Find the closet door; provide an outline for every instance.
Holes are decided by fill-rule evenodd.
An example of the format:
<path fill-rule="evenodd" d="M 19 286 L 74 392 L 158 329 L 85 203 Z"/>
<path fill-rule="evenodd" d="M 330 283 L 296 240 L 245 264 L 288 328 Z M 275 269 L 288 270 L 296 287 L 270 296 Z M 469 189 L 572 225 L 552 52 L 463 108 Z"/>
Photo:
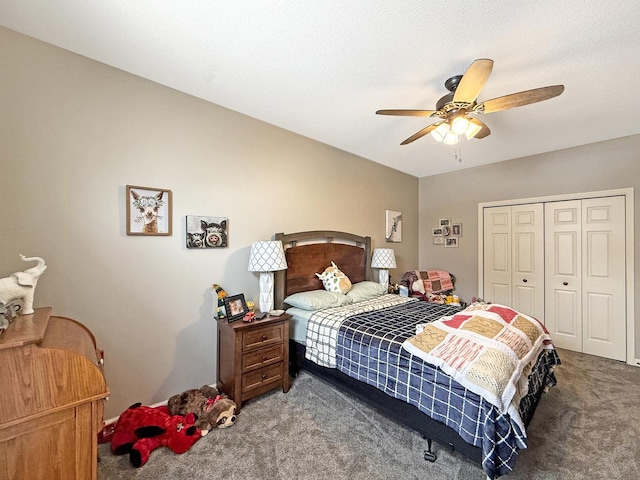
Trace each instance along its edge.
<path fill-rule="evenodd" d="M 494 303 L 504 304 L 544 322 L 544 260 L 543 207 L 541 203 L 500 207 L 491 207 L 484 209 L 484 262 L 483 269 L 484 275 L 483 288 L 485 300 Z"/>
<path fill-rule="evenodd" d="M 544 238 L 543 203 L 532 204 L 520 205 L 511 207 L 512 229 L 512 305 L 514 309 L 535 317 L 544 324 Z"/>
<path fill-rule="evenodd" d="M 626 357 L 625 233 L 625 206 L 624 197 L 607 197 L 603 198 L 586 199 L 582 201 L 582 240 L 583 250 L 582 255 L 583 265 L 582 272 L 583 352 L 613 359 L 625 361 Z"/>
<path fill-rule="evenodd" d="M 511 206 L 504 207 L 493 207 L 484 209 L 484 230 L 483 235 L 484 253 L 484 267 L 483 290 L 484 300 L 508 306 L 512 305 L 511 287 L 512 283 L 511 274 Z"/>
<path fill-rule="evenodd" d="M 545 312 L 546 326 L 552 337 L 555 346 L 576 351 L 582 351 L 582 346 L 581 255 L 581 200 L 554 202 L 545 204 Z"/>
<path fill-rule="evenodd" d="M 624 361 L 626 357 L 626 324 L 625 249 L 625 210 L 624 197 L 604 197 L 580 200 L 549 203 L 545 205 L 546 269 L 546 324 L 556 346 L 586 353 Z"/>

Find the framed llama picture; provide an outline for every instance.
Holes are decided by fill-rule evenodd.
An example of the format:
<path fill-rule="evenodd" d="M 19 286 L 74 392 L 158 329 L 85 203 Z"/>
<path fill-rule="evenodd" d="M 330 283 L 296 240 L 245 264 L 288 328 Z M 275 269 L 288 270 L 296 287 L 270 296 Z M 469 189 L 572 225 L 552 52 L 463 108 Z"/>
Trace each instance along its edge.
<path fill-rule="evenodd" d="M 186 217 L 186 247 L 190 249 L 205 248 L 220 248 L 228 246 L 228 219 L 224 217 L 199 216 L 190 215 Z"/>
<path fill-rule="evenodd" d="M 147 187 L 126 185 L 126 235 L 149 235 L 168 236 L 172 235 L 172 192 L 166 189 Z"/>
<path fill-rule="evenodd" d="M 385 236 L 386 242 L 402 242 L 402 213 L 397 211 L 386 210 L 385 219 L 386 217 L 386 225 Z"/>

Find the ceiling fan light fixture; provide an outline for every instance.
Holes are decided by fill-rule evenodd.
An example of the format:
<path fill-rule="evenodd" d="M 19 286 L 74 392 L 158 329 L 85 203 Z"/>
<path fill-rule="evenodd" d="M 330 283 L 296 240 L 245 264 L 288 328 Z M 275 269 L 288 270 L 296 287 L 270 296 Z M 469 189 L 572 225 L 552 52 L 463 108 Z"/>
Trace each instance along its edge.
<path fill-rule="evenodd" d="M 450 131 L 450 127 L 448 123 L 446 122 L 442 122 L 438 127 L 431 131 L 431 136 L 439 142 L 443 142 L 445 137 Z"/>
<path fill-rule="evenodd" d="M 459 140 L 457 135 L 452 131 L 448 131 L 441 142 L 447 145 L 453 145 L 457 144 Z"/>
<path fill-rule="evenodd" d="M 476 119 L 472 118 L 471 117 L 468 121 L 468 126 L 465 132 L 464 132 L 468 140 L 472 138 L 482 129 L 482 125 L 481 122 Z"/>
<path fill-rule="evenodd" d="M 470 121 L 466 117 L 461 115 L 462 116 L 457 116 L 451 120 L 451 131 L 457 135 L 461 135 L 465 133 L 470 125 Z"/>

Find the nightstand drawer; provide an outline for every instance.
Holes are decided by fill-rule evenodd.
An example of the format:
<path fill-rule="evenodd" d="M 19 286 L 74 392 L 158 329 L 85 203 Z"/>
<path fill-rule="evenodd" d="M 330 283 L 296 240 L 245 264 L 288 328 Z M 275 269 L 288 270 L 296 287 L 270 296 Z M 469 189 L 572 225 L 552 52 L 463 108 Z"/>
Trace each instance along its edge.
<path fill-rule="evenodd" d="M 283 353 L 284 348 L 282 344 L 274 347 L 264 349 L 242 355 L 242 373 L 276 363 L 283 360 Z"/>
<path fill-rule="evenodd" d="M 242 392 L 244 393 L 259 388 L 264 385 L 274 382 L 280 382 L 283 377 L 282 361 L 278 363 L 243 375 L 242 378 Z"/>
<path fill-rule="evenodd" d="M 268 326 L 247 331 L 242 333 L 242 350 L 243 352 L 277 343 L 283 343 L 284 337 L 284 325 L 282 323 L 272 326 Z"/>

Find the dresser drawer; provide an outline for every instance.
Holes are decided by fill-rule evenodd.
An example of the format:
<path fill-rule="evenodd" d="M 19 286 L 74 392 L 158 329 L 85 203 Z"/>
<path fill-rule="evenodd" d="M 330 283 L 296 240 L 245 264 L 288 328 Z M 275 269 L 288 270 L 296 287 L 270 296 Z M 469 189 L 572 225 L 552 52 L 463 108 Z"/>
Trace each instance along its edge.
<path fill-rule="evenodd" d="M 243 373 L 249 371 L 282 361 L 284 353 L 284 348 L 282 344 L 276 346 L 267 348 L 244 354 L 242 358 L 242 369 Z"/>
<path fill-rule="evenodd" d="M 242 351 L 245 352 L 254 349 L 268 346 L 279 343 L 283 343 L 284 337 L 284 327 L 281 323 L 276 325 L 266 326 L 262 328 L 256 328 L 242 333 Z"/>
<path fill-rule="evenodd" d="M 274 382 L 281 382 L 283 378 L 283 366 L 282 361 L 274 365 L 265 367 L 243 375 L 242 378 L 242 392 L 244 393 L 259 388 L 264 385 Z"/>

